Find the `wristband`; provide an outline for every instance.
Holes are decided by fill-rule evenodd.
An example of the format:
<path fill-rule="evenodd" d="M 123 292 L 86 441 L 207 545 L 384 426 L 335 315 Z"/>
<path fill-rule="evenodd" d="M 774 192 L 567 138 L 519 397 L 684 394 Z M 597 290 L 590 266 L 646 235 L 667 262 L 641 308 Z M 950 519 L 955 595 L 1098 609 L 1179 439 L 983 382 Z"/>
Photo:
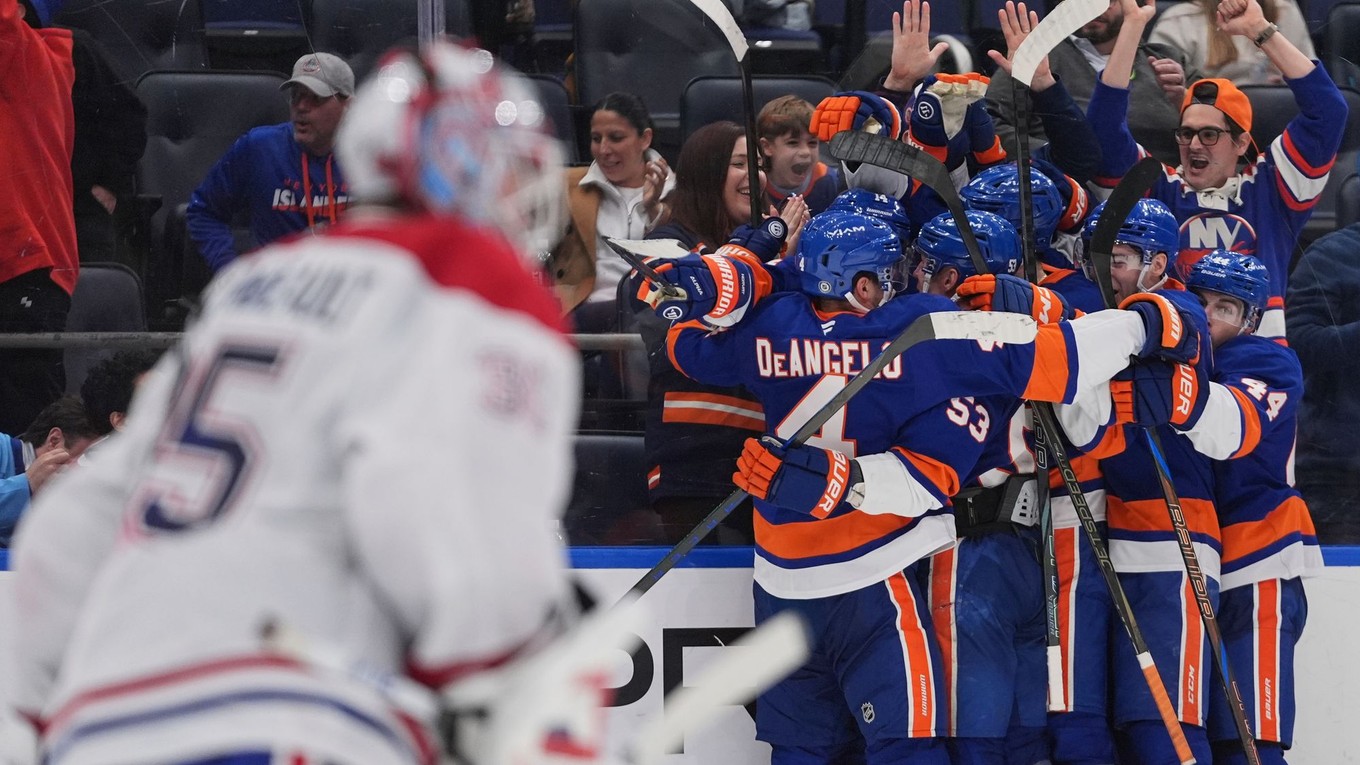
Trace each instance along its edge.
<path fill-rule="evenodd" d="M 1279 31 L 1278 25 L 1272 22 L 1257 36 L 1253 40 L 1253 44 L 1259 48 L 1264 45 L 1267 41 Z"/>

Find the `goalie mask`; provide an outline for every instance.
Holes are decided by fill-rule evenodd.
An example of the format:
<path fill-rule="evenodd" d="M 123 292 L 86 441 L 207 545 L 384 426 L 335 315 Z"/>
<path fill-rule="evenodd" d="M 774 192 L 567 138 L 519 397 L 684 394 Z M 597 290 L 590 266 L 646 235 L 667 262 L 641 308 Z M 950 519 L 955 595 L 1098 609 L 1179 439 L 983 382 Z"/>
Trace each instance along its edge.
<path fill-rule="evenodd" d="M 796 263 L 801 273 L 801 289 L 806 295 L 848 300 L 859 311 L 866 312 L 877 306 L 864 306 L 854 297 L 854 286 L 857 275 L 864 273 L 874 274 L 884 292 L 879 305 L 887 302 L 903 284 L 903 254 L 896 231 L 880 219 L 862 214 L 828 211 L 813 217 L 801 231 Z"/>
<path fill-rule="evenodd" d="M 414 210 L 457 217 L 498 230 L 524 254 L 538 256 L 550 250 L 563 233 L 565 199 L 561 176 L 564 160 L 559 144 L 549 131 L 549 121 L 533 90 L 521 76 L 495 65 L 489 52 L 438 41 L 426 50 L 389 52 L 376 72 L 358 90 L 336 137 L 336 155 L 344 168 L 352 195 L 360 202 L 396 204 Z"/>

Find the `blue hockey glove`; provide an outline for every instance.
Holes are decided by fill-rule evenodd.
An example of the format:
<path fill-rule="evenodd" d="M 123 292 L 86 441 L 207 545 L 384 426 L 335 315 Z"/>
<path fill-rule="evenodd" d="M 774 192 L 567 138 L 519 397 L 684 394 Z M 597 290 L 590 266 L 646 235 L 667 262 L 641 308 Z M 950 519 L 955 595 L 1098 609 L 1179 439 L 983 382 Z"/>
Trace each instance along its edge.
<path fill-rule="evenodd" d="M 910 122 L 910 134 L 912 141 L 952 169 L 962 164 L 970 152 L 979 154 L 979 160 L 985 164 L 996 159 L 984 159 L 983 154 L 998 146 L 993 122 L 981 104 L 989 82 L 988 77 L 975 73 L 955 75 L 941 73 L 929 76 L 916 88 Z"/>
<path fill-rule="evenodd" d="M 767 217 L 756 229 L 747 224 L 742 224 L 733 231 L 726 245 L 718 250 L 718 254 L 735 254 L 730 248 L 739 248 L 761 262 L 771 261 L 781 257 L 785 241 L 788 234 L 788 225 L 780 217 Z"/>
<path fill-rule="evenodd" d="M 749 494 L 779 507 L 809 514 L 816 518 L 826 518 L 845 498 L 851 482 L 851 459 L 842 453 L 805 445 L 786 447 L 773 437 L 767 436 L 761 439 L 748 438 L 733 477 L 734 483 Z"/>
<path fill-rule="evenodd" d="M 1017 277 L 1007 274 L 971 276 L 964 280 L 956 290 L 955 299 L 960 306 L 970 310 L 994 311 L 1024 314 L 1032 317 L 1042 325 L 1073 318 L 1074 312 L 1061 295 L 1047 288 L 1037 286 Z"/>
<path fill-rule="evenodd" d="M 838 133 L 844 130 L 859 130 L 876 133 L 894 139 L 899 138 L 902 132 L 902 120 L 897 107 L 879 95 L 864 91 L 850 91 L 834 94 L 823 99 L 816 107 L 808 128 L 810 133 L 817 136 L 820 141 L 828 142 Z"/>
<path fill-rule="evenodd" d="M 1143 322 L 1146 332 L 1145 344 L 1138 354 L 1140 358 L 1156 358 L 1179 363 L 1196 364 L 1200 355 L 1200 339 L 1197 327 L 1185 310 L 1164 296 L 1157 293 L 1141 292 L 1127 297 L 1118 307 L 1137 313 Z"/>
<path fill-rule="evenodd" d="M 1156 360 L 1150 360 L 1135 364 L 1117 374 L 1110 382 L 1111 395 L 1114 405 L 1116 423 L 1153 427 L 1167 423 L 1183 431 L 1193 428 L 1203 414 L 1209 396 L 1209 384 L 1200 370 L 1190 365 Z"/>
<path fill-rule="evenodd" d="M 1066 174 L 1049 160 L 1034 156 L 1031 160 L 1033 167 L 1053 181 L 1061 196 L 1064 206 L 1062 215 L 1059 219 L 1057 226 L 1059 231 L 1067 233 L 1079 233 L 1091 209 L 1091 198 L 1085 187 Z"/>
<path fill-rule="evenodd" d="M 653 285 L 643 282 L 637 294 L 638 299 L 652 306 L 658 317 L 672 321 L 699 320 L 711 328 L 725 328 L 737 324 L 750 307 L 770 293 L 772 280 L 759 261 L 742 248 L 733 245 L 733 250 L 724 253 L 728 246 L 711 255 L 690 254 L 676 259 L 649 261 L 660 277 L 670 284 L 685 291 L 684 299 L 670 299 Z"/>

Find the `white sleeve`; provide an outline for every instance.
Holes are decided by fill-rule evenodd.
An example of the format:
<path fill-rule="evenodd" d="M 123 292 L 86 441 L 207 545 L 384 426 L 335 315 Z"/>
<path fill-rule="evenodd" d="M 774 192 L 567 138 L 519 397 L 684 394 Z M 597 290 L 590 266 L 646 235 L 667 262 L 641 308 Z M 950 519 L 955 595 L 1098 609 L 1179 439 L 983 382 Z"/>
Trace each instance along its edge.
<path fill-rule="evenodd" d="M 1138 353 L 1146 343 L 1146 330 L 1141 319 L 1134 312 L 1114 309 L 1100 311 L 1082 316 L 1069 322 L 1079 362 L 1076 386 L 1079 393 L 1109 381 L 1114 375 L 1128 366 L 1130 357 Z"/>
<path fill-rule="evenodd" d="M 1063 431 L 1074 446 L 1083 451 L 1090 449 L 1111 422 L 1113 405 L 1108 380 L 1090 387 L 1080 389 L 1071 404 L 1055 405 L 1055 413 Z"/>
<path fill-rule="evenodd" d="M 74 464 L 49 483 L 35 499 L 19 527 L 13 547 L 15 621 L 9 626 L 14 676 L 9 683 L 11 701 L 20 712 L 41 713 L 53 689 L 66 648 L 96 576 L 115 547 L 131 488 L 128 476 L 134 475 L 153 441 L 160 418 L 157 412 L 174 385 L 175 367 L 169 354 L 140 385 L 123 431 L 95 444 Z"/>
<path fill-rule="evenodd" d="M 1209 394 L 1204 411 L 1192 429 L 1180 431 L 1191 441 L 1197 451 L 1215 460 L 1229 459 L 1242 448 L 1244 439 L 1243 415 L 1240 404 L 1229 388 L 1218 383 L 1209 383 Z"/>
<path fill-rule="evenodd" d="M 913 518 L 942 506 L 938 499 L 923 485 L 912 476 L 899 458 L 890 453 L 868 455 L 856 458 L 863 478 L 863 499 L 858 501 L 857 510 L 871 515 L 892 514 Z"/>
<path fill-rule="evenodd" d="M 408 660 L 413 678 L 439 688 L 474 670 L 495 665 L 538 636 L 551 612 L 568 599 L 567 556 L 556 526 L 568 498 L 573 464 L 571 448 L 579 404 L 579 360 L 564 337 L 521 315 L 497 309 L 480 300 L 455 295 L 432 298 L 432 309 L 394 329 L 395 337 L 420 333 L 420 340 L 402 344 L 370 365 L 380 370 L 357 396 L 373 394 L 363 415 L 343 430 L 352 449 L 344 475 L 348 534 L 362 566 L 410 640 Z"/>

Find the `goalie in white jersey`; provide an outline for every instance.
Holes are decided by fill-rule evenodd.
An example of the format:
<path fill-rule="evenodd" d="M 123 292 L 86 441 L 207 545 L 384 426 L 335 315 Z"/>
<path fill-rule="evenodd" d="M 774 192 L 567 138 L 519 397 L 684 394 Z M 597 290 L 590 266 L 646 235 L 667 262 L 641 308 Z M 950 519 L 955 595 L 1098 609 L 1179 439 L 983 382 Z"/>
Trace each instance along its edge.
<path fill-rule="evenodd" d="M 21 528 L 15 550 L 17 605 L 14 669 L 3 682 L 15 710 L 41 726 L 41 753 L 51 765 L 111 763 L 326 763 L 344 765 L 433 762 L 441 756 L 422 709 L 402 709 L 376 682 L 343 668 L 362 665 L 446 693 L 497 668 L 515 667 L 560 633 L 572 600 L 564 550 L 554 530 L 571 480 L 571 442 L 580 394 L 577 353 L 562 332 L 555 299 L 533 279 L 528 256 L 560 234 L 561 155 L 523 81 L 492 67 L 491 55 L 438 43 L 423 53 L 396 52 L 356 96 L 336 146 L 356 197 L 369 204 L 320 236 L 298 238 L 240 260 L 210 285 L 199 320 L 142 384 L 123 431 L 93 460 L 47 490 Z M 276 650 L 261 637 L 283 631 L 317 658 Z"/>

